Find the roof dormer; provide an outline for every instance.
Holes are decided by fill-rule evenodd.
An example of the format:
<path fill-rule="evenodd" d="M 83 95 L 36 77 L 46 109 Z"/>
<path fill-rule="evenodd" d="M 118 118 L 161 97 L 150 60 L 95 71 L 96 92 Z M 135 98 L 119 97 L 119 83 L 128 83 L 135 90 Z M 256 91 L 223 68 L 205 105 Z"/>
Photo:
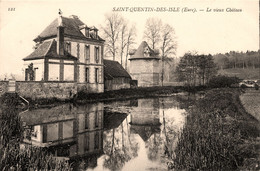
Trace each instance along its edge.
<path fill-rule="evenodd" d="M 83 25 L 79 27 L 80 30 L 85 37 L 89 38 L 90 36 L 90 29 L 87 25 Z"/>
<path fill-rule="evenodd" d="M 98 29 L 94 26 L 93 25 L 90 29 L 90 33 L 93 37 L 95 39 L 99 38 L 98 37 Z"/>

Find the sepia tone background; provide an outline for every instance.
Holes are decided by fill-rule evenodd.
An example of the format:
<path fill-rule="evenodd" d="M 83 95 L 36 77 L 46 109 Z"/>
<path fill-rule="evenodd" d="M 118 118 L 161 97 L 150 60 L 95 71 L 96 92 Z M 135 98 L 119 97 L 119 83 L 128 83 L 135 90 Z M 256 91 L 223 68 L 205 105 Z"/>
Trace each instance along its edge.
<path fill-rule="evenodd" d="M 64 1 L 56 0 L 54 1 L 46 0 L 44 1 L 0 1 L 0 8 L 1 13 L 0 24 L 0 79 L 5 74 L 12 74 L 16 75 L 18 79 L 23 77 L 22 67 L 23 63 L 22 59 L 31 53 L 35 44 L 33 40 L 42 30 L 58 16 L 58 11 L 60 8 L 64 16 L 76 15 L 85 23 L 90 26 L 94 25 L 100 29 L 105 20 L 105 14 L 112 12 L 113 8 L 124 7 L 178 7 L 181 9 L 185 7 L 192 8 L 196 8 L 198 12 L 194 13 L 190 12 L 185 13 L 179 12 L 118 12 L 130 22 L 135 24 L 137 29 L 136 48 L 142 42 L 144 29 L 146 20 L 150 17 L 156 17 L 169 24 L 175 29 L 178 44 L 176 58 L 188 51 L 196 51 L 208 54 L 223 53 L 231 51 L 257 51 L 259 48 L 259 2 L 256 0 L 251 1 L 247 0 L 239 1 L 235 0 L 221 1 L 216 0 L 196 1 L 192 0 L 178 1 L 144 1 L 100 1 L 96 0 L 84 1 Z M 224 9 L 225 12 L 205 12 L 207 8 L 216 9 Z M 231 8 L 242 9 L 242 12 L 226 12 L 226 8 Z M 199 12 L 200 8 L 204 10 Z"/>

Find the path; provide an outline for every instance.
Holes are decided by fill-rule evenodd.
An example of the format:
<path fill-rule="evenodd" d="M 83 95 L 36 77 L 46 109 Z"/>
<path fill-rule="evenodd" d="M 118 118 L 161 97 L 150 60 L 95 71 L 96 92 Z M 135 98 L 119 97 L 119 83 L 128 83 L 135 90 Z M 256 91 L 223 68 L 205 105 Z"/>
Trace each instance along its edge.
<path fill-rule="evenodd" d="M 246 92 L 241 95 L 240 98 L 241 102 L 245 108 L 247 112 L 254 116 L 259 122 L 260 120 L 260 90 L 250 89 L 246 89 Z"/>

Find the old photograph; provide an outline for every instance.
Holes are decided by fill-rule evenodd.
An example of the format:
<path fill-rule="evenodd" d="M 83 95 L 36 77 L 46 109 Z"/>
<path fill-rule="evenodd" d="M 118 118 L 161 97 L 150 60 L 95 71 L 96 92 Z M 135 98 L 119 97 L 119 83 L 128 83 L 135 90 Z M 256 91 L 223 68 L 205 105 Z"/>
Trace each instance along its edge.
<path fill-rule="evenodd" d="M 260 4 L 258 0 L 148 0 L 64 0 L 28 0 L 24 1 L 0 0 L 0 170 L 6 171 L 27 170 L 59 170 L 128 171 L 201 170 L 260 170 L 260 11 Z"/>

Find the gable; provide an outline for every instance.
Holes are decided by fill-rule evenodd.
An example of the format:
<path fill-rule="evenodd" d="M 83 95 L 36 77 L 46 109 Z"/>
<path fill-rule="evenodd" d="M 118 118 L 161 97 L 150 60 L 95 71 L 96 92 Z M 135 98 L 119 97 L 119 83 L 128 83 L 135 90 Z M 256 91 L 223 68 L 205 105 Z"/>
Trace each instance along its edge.
<path fill-rule="evenodd" d="M 131 77 L 127 71 L 116 61 L 106 60 L 104 60 L 104 75 L 106 79 L 112 79 L 118 77 L 124 77 L 132 79 L 131 78 Z"/>

